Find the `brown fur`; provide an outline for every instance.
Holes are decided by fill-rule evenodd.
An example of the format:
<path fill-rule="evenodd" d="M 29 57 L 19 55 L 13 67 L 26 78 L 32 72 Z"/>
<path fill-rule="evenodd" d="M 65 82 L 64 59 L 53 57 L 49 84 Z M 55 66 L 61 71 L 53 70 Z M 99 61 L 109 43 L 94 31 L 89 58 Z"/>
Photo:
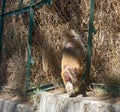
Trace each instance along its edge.
<path fill-rule="evenodd" d="M 80 84 L 80 80 L 84 71 L 84 63 L 83 61 L 85 57 L 85 53 L 83 44 L 81 44 L 82 40 L 81 42 L 80 38 L 76 37 L 75 33 L 72 29 L 69 34 L 68 32 L 66 39 L 65 37 L 64 41 L 63 56 L 62 55 L 61 67 L 62 69 L 61 74 L 66 90 L 69 95 L 70 96 L 71 96 L 75 93 L 75 89 L 77 89 L 77 92 Z"/>

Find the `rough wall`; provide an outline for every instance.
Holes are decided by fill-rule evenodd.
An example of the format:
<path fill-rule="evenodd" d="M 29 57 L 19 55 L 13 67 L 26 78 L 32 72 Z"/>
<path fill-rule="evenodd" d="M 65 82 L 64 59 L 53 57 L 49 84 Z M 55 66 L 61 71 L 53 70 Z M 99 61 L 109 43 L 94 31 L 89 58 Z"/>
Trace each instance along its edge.
<path fill-rule="evenodd" d="M 37 110 L 36 112 L 120 112 L 120 103 L 115 101 L 110 100 L 102 101 L 103 100 L 87 97 L 82 97 L 78 96 L 80 97 L 69 98 L 67 95 L 63 94 L 54 94 L 42 92 L 40 93 L 38 93 L 36 98 L 37 106 L 36 104 Z"/>

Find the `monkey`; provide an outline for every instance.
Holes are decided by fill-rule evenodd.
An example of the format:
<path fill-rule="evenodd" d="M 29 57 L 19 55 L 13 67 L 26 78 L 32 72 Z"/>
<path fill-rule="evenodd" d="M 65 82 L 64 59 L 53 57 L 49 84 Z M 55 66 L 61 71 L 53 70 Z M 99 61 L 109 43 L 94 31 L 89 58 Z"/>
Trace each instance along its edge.
<path fill-rule="evenodd" d="M 66 91 L 70 97 L 74 96 L 76 92 L 78 92 L 80 88 L 79 89 L 80 83 L 80 82 L 83 72 L 84 74 L 85 68 L 85 64 L 84 62 L 85 58 L 85 54 L 86 50 L 84 45 L 80 37 L 74 30 L 71 30 L 67 32 L 64 39 L 63 40 L 63 50 L 61 64 L 61 75 L 65 88 Z"/>

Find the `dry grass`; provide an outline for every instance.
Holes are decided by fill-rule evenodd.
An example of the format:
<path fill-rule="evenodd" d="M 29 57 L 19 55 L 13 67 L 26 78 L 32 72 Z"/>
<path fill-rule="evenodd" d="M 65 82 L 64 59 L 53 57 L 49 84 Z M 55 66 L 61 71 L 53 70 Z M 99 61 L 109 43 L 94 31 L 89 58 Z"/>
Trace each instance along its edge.
<path fill-rule="evenodd" d="M 8 29 L 6 30 L 4 30 L 3 41 L 3 46 L 2 55 L 3 55 L 2 59 L 2 63 L 1 68 L 2 68 L 0 72 L 1 78 L 2 83 L 11 88 L 16 89 L 24 89 L 25 76 L 26 68 L 26 55 L 27 37 L 27 30 L 23 24 L 22 20 L 21 22 L 20 20 L 19 23 L 14 19 L 16 19 L 14 15 L 13 17 L 6 17 L 5 20 L 5 25 L 4 29 Z M 22 18 L 20 15 L 18 18 L 18 20 Z"/>
<path fill-rule="evenodd" d="M 119 8 L 120 3 L 119 0 L 113 0 L 115 1 L 109 0 L 111 1 L 96 1 L 95 19 L 94 23 L 97 30 L 97 34 L 93 37 L 93 58 L 92 56 L 93 62 L 93 68 L 94 68 L 92 72 L 93 72 L 92 75 L 95 76 L 95 80 L 98 79 L 103 82 L 107 84 L 113 84 L 112 81 L 117 83 L 116 84 L 116 85 L 120 85 L 120 48 L 120 17 L 120 6 Z"/>
<path fill-rule="evenodd" d="M 82 35 L 84 43 L 87 44 L 87 37 L 88 33 L 85 31 L 88 31 L 89 13 L 90 7 L 89 0 L 73 0 L 75 1 L 67 0 L 60 0 L 58 3 L 58 0 L 53 0 L 53 4 L 50 6 L 45 6 L 40 9 L 35 11 L 35 24 L 33 34 L 32 57 L 35 63 L 31 70 L 32 74 L 30 80 L 32 85 L 35 86 L 41 84 L 49 83 L 53 83 L 57 85 L 61 83 L 61 75 L 60 77 L 61 67 L 60 67 L 62 52 L 62 43 L 64 36 L 64 32 L 70 29 L 74 29 L 79 35 Z M 98 83 L 104 83 L 108 85 L 120 85 L 120 27 L 120 4 L 119 0 L 95 0 L 95 4 L 94 25 L 97 31 L 97 32 L 93 37 L 93 44 L 92 61 L 91 74 L 92 80 Z M 6 71 L 8 83 L 15 83 L 20 84 L 17 82 L 11 82 L 10 76 L 16 77 L 16 74 L 21 74 L 18 70 L 23 71 L 19 78 L 21 80 L 25 77 L 26 55 L 25 55 L 27 35 L 28 33 L 28 15 L 24 14 L 22 18 L 20 14 L 20 16 L 17 23 L 10 22 L 14 20 L 14 17 L 5 20 L 5 26 L 4 35 L 6 40 L 4 40 L 6 44 L 5 48 L 7 49 L 7 56 L 8 57 L 7 62 Z M 12 24 L 14 31 L 13 41 L 9 40 L 10 34 L 11 24 Z M 12 4 L 10 10 L 8 5 L 7 7 L 7 12 L 14 9 L 18 6 L 16 4 L 15 8 Z M 16 53 L 13 53 L 14 48 L 17 48 Z M 13 66 L 10 64 L 10 60 L 12 60 Z M 19 61 L 15 61 L 18 57 Z M 29 3 L 23 3 L 26 5 Z M 11 52 L 11 56 L 8 55 Z M 16 56 L 16 59 L 12 58 Z M 7 71 L 13 71 L 11 73 Z M 19 58 L 21 54 L 22 56 Z M 12 80 L 16 80 L 14 78 Z M 20 41 L 19 38 L 17 38 L 20 37 Z"/>

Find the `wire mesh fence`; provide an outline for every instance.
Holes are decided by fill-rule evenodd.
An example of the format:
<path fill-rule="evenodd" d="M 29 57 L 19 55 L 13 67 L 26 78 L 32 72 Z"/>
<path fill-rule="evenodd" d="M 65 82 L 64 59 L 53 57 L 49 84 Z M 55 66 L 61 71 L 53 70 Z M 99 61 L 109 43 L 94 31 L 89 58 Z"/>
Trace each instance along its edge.
<path fill-rule="evenodd" d="M 3 48 L 2 52 L 3 57 L 2 59 L 2 63 L 5 67 L 6 68 L 2 69 L 3 73 L 1 74 L 3 78 L 5 75 L 6 79 L 4 80 L 3 80 L 5 84 L 11 88 L 13 88 L 26 89 L 22 87 L 24 87 L 25 77 L 26 65 L 27 59 L 26 55 L 27 49 L 27 41 L 28 29 L 25 24 L 22 20 L 22 15 L 16 16 L 15 15 L 10 17 L 5 17 L 4 20 L 4 24 L 3 41 Z"/>
<path fill-rule="evenodd" d="M 1 16 L 2 6 L 2 2 L 0 2 L 0 14 Z"/>
<path fill-rule="evenodd" d="M 44 6 L 40 8 L 34 10 L 34 23 L 32 35 L 33 39 L 32 40 L 32 49 L 31 47 L 32 55 L 32 60 L 34 61 L 34 65 L 31 66 L 31 71 L 30 82 L 31 86 L 37 86 L 41 84 L 52 83 L 58 85 L 62 83 L 61 76 L 60 77 L 61 68 L 62 44 L 64 36 L 64 32 L 70 29 L 74 29 L 77 33 L 83 37 L 82 39 L 87 48 L 88 25 L 89 21 L 89 11 L 90 9 L 89 0 L 73 0 L 75 1 L 67 0 L 53 0 L 51 5 Z M 119 0 L 110 1 L 106 1 L 96 0 L 95 3 L 95 16 L 94 14 L 95 19 L 94 24 L 97 31 L 93 38 L 92 64 L 91 71 L 91 76 L 93 80 L 99 82 L 110 83 L 114 83 L 119 84 L 120 64 L 120 48 L 120 41 L 119 26 L 120 20 L 119 16 L 120 14 L 119 7 L 120 3 Z M 24 84 L 26 71 L 27 67 L 27 49 L 29 30 L 29 11 L 24 12 L 24 8 L 30 6 L 30 0 L 8 0 L 10 1 L 6 1 L 6 6 L 5 13 L 19 9 L 21 7 L 23 10 L 19 15 L 15 15 L 10 17 L 6 16 L 4 18 L 3 51 L 3 59 L 6 64 L 1 68 L 1 73 L 0 75 L 2 84 L 4 82 L 11 86 L 22 88 Z M 113 77 L 111 76 L 115 76 L 114 80 L 107 81 L 108 77 Z M 35 0 L 35 4 L 40 2 L 40 0 Z M 0 0 L 0 9 L 2 9 L 2 3 Z M 14 81 L 17 76 L 18 80 Z M 22 3 L 20 7 L 20 5 L 20 1 Z M 13 78 L 11 77 L 14 73 Z M 21 86 L 18 84 L 22 84 Z M 108 74 L 113 73 L 110 75 Z"/>

